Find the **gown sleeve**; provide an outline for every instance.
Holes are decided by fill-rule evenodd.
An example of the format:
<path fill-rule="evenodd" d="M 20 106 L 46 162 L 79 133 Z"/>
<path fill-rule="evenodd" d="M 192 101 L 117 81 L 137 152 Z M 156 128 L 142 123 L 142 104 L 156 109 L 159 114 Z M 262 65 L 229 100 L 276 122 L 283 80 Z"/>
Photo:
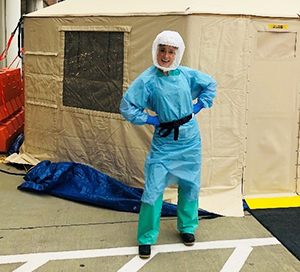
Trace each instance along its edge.
<path fill-rule="evenodd" d="M 192 98 L 193 100 L 197 98 L 198 102 L 202 104 L 203 108 L 208 108 L 212 106 L 213 102 L 213 100 L 216 96 L 216 92 L 217 84 L 216 82 L 211 76 L 204 73 L 200 71 L 189 68 L 186 68 L 187 72 L 188 78 L 190 82 Z"/>
<path fill-rule="evenodd" d="M 120 111 L 124 118 L 132 123 L 136 125 L 142 125 L 146 124 L 148 116 L 144 111 L 147 106 L 148 101 L 150 92 L 144 80 L 144 76 L 142 73 L 130 86 L 127 90 L 122 99 L 120 105 Z"/>

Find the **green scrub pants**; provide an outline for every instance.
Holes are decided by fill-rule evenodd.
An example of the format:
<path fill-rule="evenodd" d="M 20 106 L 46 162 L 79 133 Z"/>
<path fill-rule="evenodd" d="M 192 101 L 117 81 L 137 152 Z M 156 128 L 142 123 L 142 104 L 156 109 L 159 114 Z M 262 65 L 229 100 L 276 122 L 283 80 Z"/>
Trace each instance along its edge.
<path fill-rule="evenodd" d="M 150 205 L 146 203 L 142 203 L 139 216 L 138 229 L 137 237 L 139 245 L 150 245 L 155 244 L 159 234 L 160 219 L 163 200 L 163 195 L 159 196 L 154 205 Z M 198 200 L 192 201 L 187 201 L 183 196 L 181 192 L 180 188 L 178 188 L 177 218 L 177 228 L 180 233 L 194 233 L 198 226 Z"/>

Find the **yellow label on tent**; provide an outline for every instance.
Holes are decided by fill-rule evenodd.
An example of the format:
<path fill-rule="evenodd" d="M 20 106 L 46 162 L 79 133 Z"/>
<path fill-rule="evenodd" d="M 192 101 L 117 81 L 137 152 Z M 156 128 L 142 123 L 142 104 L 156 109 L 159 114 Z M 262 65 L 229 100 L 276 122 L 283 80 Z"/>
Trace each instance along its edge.
<path fill-rule="evenodd" d="M 276 25 L 270 24 L 269 27 L 271 29 L 287 29 L 288 28 L 287 25 Z"/>
<path fill-rule="evenodd" d="M 293 197 L 285 197 L 265 198 L 249 199 L 245 199 L 245 200 L 248 205 L 250 209 L 257 209 L 276 208 L 283 208 L 296 207 L 300 207 L 300 196 L 297 196 Z"/>

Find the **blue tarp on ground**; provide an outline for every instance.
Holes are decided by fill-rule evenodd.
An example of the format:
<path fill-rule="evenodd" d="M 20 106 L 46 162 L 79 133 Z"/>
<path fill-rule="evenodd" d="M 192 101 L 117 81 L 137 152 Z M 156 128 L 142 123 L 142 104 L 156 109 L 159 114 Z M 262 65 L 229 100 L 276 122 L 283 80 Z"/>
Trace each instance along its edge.
<path fill-rule="evenodd" d="M 24 178 L 25 182 L 18 186 L 18 189 L 47 193 L 58 197 L 78 202 L 85 203 L 119 211 L 136 212 L 140 212 L 141 198 L 144 189 L 135 188 L 128 186 L 86 165 L 70 162 L 51 163 L 50 161 L 42 161 L 26 174 Z M 176 216 L 176 205 L 164 202 L 162 209 L 162 216 Z M 199 215 L 209 215 L 206 211 L 199 210 Z"/>

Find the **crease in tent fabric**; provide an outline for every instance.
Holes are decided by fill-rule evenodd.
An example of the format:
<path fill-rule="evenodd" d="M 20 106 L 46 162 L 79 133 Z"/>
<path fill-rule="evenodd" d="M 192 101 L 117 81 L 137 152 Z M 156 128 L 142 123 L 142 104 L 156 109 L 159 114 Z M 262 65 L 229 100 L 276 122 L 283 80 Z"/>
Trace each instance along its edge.
<path fill-rule="evenodd" d="M 65 199 L 88 204 L 119 211 L 134 212 L 136 213 L 140 211 L 142 193 L 143 189 L 131 187 L 122 183 L 111 177 L 98 171 L 91 167 L 86 165 L 72 162 L 64 162 L 52 163 L 49 159 L 39 163 L 26 174 L 24 178 L 25 182 L 18 186 L 18 190 L 42 192 Z M 161 216 L 176 216 L 178 207 L 174 204 L 163 202 L 162 212 Z M 206 211 L 201 210 L 197 211 L 199 215 L 214 215 Z"/>

